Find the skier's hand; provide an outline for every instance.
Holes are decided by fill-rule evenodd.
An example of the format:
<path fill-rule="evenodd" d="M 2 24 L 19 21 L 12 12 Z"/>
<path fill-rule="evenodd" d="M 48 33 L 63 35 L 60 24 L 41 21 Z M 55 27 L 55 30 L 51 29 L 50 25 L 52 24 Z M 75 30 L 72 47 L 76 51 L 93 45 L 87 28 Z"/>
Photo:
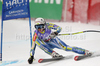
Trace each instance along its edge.
<path fill-rule="evenodd" d="M 50 36 L 52 38 L 56 37 L 58 34 L 58 32 L 52 32 Z"/>
<path fill-rule="evenodd" d="M 31 64 L 33 63 L 34 56 L 32 56 L 28 59 L 28 63 Z"/>
<path fill-rule="evenodd" d="M 58 32 L 53 32 L 53 34 L 57 36 L 58 34 Z"/>

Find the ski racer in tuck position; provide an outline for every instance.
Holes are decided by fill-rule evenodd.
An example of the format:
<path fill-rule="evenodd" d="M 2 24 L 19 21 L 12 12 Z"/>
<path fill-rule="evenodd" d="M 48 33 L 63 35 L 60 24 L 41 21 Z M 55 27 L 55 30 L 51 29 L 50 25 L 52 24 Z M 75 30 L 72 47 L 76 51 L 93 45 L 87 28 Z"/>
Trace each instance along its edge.
<path fill-rule="evenodd" d="M 28 59 L 28 63 L 31 64 L 32 64 L 34 57 L 36 45 L 39 47 L 45 52 L 51 56 L 52 56 L 52 58 L 58 57 L 62 57 L 62 55 L 60 55 L 52 49 L 56 48 L 61 49 L 62 49 L 66 51 L 72 51 L 76 53 L 86 55 L 90 53 L 89 51 L 78 47 L 72 47 L 68 45 L 67 45 L 61 40 L 57 37 L 58 33 L 60 33 L 62 29 L 62 28 L 55 24 L 50 23 L 46 23 L 46 21 L 42 18 L 37 18 L 35 21 L 35 26 L 34 26 L 36 30 L 35 29 L 32 41 L 32 46 L 30 52 L 30 58 Z M 51 29 L 57 30 L 55 32 L 51 31 Z"/>

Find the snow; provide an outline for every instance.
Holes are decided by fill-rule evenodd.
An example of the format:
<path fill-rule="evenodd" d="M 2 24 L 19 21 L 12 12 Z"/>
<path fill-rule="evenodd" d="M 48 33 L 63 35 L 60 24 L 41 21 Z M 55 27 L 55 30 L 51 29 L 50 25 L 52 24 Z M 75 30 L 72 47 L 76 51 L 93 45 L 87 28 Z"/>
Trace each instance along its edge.
<path fill-rule="evenodd" d="M 60 65 L 65 66 L 100 66 L 100 57 L 90 58 L 91 59 L 86 59 L 79 61 L 74 61 L 74 59 L 69 59 L 58 61 L 49 62 L 45 63 L 38 63 L 38 59 L 41 58 L 48 58 L 52 57 L 48 55 L 43 51 L 39 48 L 37 46 L 35 53 L 35 58 L 36 60 L 32 63 L 34 64 L 28 64 L 27 61 L 28 57 L 29 59 L 30 51 L 30 43 L 29 36 L 30 38 L 29 33 L 30 35 L 29 28 L 29 21 L 27 20 L 22 20 L 18 19 L 16 20 L 10 20 L 4 21 L 4 27 L 3 32 L 4 30 L 3 37 L 3 62 L 6 61 L 12 61 L 16 60 L 20 61 L 18 63 L 8 64 L 5 66 L 34 66 L 32 65 L 37 66 L 62 66 Z M 76 46 L 81 47 L 87 49 L 91 51 L 95 51 L 100 50 L 100 33 L 92 32 L 91 33 L 87 33 L 79 34 L 72 36 L 73 35 L 67 36 L 57 36 L 61 39 L 67 44 L 71 46 Z M 62 27 L 62 32 L 60 33 L 71 33 L 78 32 L 86 30 L 100 30 L 100 26 L 93 25 L 87 24 L 77 23 L 73 22 L 75 23 L 63 22 L 53 22 L 53 23 L 58 25 Z M 68 52 L 61 50 L 57 49 L 53 49 L 60 54 L 65 55 L 63 56 L 70 55 L 79 55 L 77 54 L 72 52 Z M 32 27 L 34 27 L 34 21 L 32 21 Z M 32 32 L 34 32 L 34 28 L 32 28 Z M 0 28 L 1 30 L 1 26 Z"/>

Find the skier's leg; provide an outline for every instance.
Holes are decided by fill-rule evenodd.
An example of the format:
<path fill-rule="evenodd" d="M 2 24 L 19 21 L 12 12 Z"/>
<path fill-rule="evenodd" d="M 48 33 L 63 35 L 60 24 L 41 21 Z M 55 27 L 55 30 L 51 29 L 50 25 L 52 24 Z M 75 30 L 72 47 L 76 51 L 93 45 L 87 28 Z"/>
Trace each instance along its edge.
<path fill-rule="evenodd" d="M 36 38 L 36 42 L 35 40 L 36 45 L 40 48 L 45 52 L 50 55 L 51 55 L 51 54 L 53 51 L 48 45 L 41 40 L 37 39 Z"/>
<path fill-rule="evenodd" d="M 72 51 L 79 54 L 85 54 L 85 51 L 87 50 L 77 47 L 72 47 L 68 45 L 67 45 L 61 40 L 57 37 L 56 36 L 55 42 L 56 40 L 56 44 L 60 45 L 61 47 L 58 48 L 65 50 L 66 51 Z M 57 48 L 57 47 L 56 46 L 56 48 Z"/>
<path fill-rule="evenodd" d="M 54 46 L 51 46 L 47 44 L 47 43 L 42 40 L 36 39 L 35 43 L 36 43 L 38 47 L 39 47 L 45 52 L 50 55 L 54 58 L 57 57 L 62 57 L 62 55 L 60 55 L 54 51 L 53 50 Z"/>
<path fill-rule="evenodd" d="M 60 55 L 53 50 L 54 47 L 55 49 L 55 46 L 51 45 L 50 46 L 48 42 L 45 42 L 42 40 L 37 39 L 36 44 L 44 51 L 53 57 L 53 58 L 58 57 L 62 57 L 62 55 Z"/>

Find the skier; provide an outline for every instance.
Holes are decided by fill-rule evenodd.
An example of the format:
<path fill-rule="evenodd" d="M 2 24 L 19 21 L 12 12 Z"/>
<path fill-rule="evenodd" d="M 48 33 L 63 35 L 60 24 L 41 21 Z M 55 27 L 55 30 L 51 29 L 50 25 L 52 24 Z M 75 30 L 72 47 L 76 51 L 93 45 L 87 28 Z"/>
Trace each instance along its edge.
<path fill-rule="evenodd" d="M 90 53 L 89 51 L 78 47 L 72 47 L 68 45 L 67 45 L 61 40 L 57 37 L 58 33 L 60 33 L 62 29 L 62 28 L 57 25 L 50 23 L 46 23 L 46 21 L 42 18 L 37 18 L 35 21 L 35 26 L 34 26 L 36 30 L 35 29 L 32 41 L 32 47 L 30 51 L 30 58 L 28 59 L 28 63 L 31 64 L 32 64 L 34 57 L 36 45 L 42 49 L 43 51 L 52 56 L 52 58 L 59 57 L 63 57 L 63 56 L 58 54 L 58 53 L 53 50 L 55 48 L 62 49 L 66 51 L 72 51 L 76 53 L 86 55 Z M 51 29 L 57 30 L 55 32 L 51 31 Z"/>

